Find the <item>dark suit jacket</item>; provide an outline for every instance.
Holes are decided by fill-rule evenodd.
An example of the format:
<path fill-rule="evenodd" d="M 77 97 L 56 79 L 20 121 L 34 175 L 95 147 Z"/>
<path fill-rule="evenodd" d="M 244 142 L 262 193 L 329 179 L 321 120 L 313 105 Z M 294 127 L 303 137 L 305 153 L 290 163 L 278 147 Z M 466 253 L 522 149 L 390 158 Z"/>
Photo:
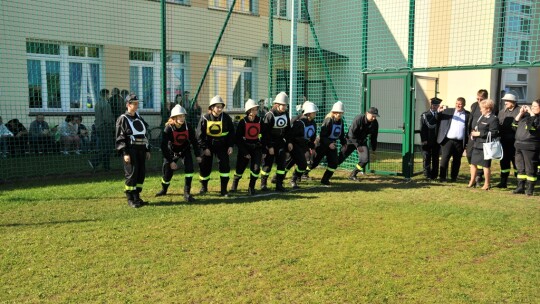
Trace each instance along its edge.
<path fill-rule="evenodd" d="M 443 111 L 439 113 L 438 118 L 440 122 L 439 129 L 438 138 L 437 136 L 437 141 L 440 145 L 445 140 L 451 124 L 455 110 L 455 108 L 448 108 Z M 464 147 L 466 146 L 470 132 L 469 127 L 470 111 L 464 110 L 465 114 L 464 129 L 465 127 L 464 134 L 463 143 Z"/>

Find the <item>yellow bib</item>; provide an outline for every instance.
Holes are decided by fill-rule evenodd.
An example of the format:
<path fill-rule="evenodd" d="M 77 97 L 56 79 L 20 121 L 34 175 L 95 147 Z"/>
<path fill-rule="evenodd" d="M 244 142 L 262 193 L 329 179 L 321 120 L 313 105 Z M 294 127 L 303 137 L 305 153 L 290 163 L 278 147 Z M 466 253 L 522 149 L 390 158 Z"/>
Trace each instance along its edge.
<path fill-rule="evenodd" d="M 218 137 L 222 136 L 223 130 L 223 125 L 222 121 L 207 121 L 206 135 L 214 137 Z"/>

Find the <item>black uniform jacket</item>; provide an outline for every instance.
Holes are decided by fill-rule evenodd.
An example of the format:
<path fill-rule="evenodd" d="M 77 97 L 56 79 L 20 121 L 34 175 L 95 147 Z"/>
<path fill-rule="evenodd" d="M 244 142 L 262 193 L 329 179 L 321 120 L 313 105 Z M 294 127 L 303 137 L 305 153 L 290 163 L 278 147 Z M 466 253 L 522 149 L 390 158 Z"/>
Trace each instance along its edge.
<path fill-rule="evenodd" d="M 493 114 L 491 113 L 487 116 L 481 116 L 474 124 L 473 130 L 479 131 L 480 135 L 474 138 L 474 148 L 479 149 L 483 149 L 483 145 L 481 145 L 487 141 L 488 134 L 491 133 L 491 140 L 499 138 L 499 123 L 498 118 Z"/>
<path fill-rule="evenodd" d="M 192 128 L 186 122 L 179 126 L 172 124 L 173 125 L 166 124 L 162 134 L 161 148 L 163 156 L 168 162 L 173 162 L 174 154 L 178 154 L 185 151 L 189 151 L 191 145 L 194 151 L 195 155 L 200 155 L 200 150 L 197 143 L 195 135 L 195 130 Z"/>
<path fill-rule="evenodd" d="M 369 134 L 370 138 L 371 146 L 373 151 L 376 151 L 377 145 L 378 130 L 379 128 L 378 121 L 368 122 L 366 115 L 360 114 L 355 117 L 350 128 L 349 127 L 347 138 L 347 144 L 351 144 L 358 148 L 360 146 L 367 146 L 367 138 Z"/>
<path fill-rule="evenodd" d="M 200 120 L 196 131 L 196 135 L 201 152 L 213 145 L 217 141 L 224 141 L 227 147 L 233 147 L 234 143 L 234 126 L 231 117 L 226 113 L 222 113 L 217 117 L 209 113 L 202 116 Z"/>
<path fill-rule="evenodd" d="M 320 142 L 321 146 L 327 147 L 332 143 L 336 143 L 339 139 L 339 141 L 342 146 L 346 144 L 345 129 L 343 119 L 337 122 L 331 117 L 326 117 L 323 122 L 320 129 Z"/>
<path fill-rule="evenodd" d="M 148 125 L 141 116 L 137 113 L 131 115 L 127 110 L 124 114 L 119 116 L 116 122 L 116 149 L 120 154 L 125 155 L 129 154 L 127 150 L 135 146 L 140 147 L 144 146 L 147 152 L 150 152 L 146 130 L 148 130 Z M 144 145 L 140 144 L 135 145 L 135 142 L 147 142 Z M 135 130 L 131 128 L 133 124 Z"/>
<path fill-rule="evenodd" d="M 288 134 L 291 129 L 291 123 L 290 118 L 286 112 L 280 114 L 276 109 L 272 109 L 267 113 L 263 119 L 264 128 L 269 132 L 268 140 L 265 140 L 266 146 L 268 148 L 273 148 L 288 143 Z"/>
<path fill-rule="evenodd" d="M 515 139 L 515 147 L 525 150 L 535 150 L 540 149 L 540 115 L 530 116 L 529 114 L 525 114 L 518 122 L 514 121 L 513 126 L 516 130 Z"/>
<path fill-rule="evenodd" d="M 316 139 L 316 132 L 317 126 L 314 120 L 310 120 L 304 116 L 294 122 L 290 132 L 289 133 L 289 142 L 292 142 L 294 146 L 303 149 L 307 150 L 309 148 L 313 149 L 315 147 L 314 143 Z"/>

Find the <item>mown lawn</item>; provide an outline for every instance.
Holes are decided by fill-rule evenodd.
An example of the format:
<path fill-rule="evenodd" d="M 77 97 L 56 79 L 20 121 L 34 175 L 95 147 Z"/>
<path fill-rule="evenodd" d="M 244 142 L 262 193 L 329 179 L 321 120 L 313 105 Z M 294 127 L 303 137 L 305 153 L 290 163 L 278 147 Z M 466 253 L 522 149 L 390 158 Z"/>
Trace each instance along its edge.
<path fill-rule="evenodd" d="M 159 190 L 159 175 L 149 176 L 143 197 L 150 200 L 150 206 L 135 210 L 128 207 L 122 192 L 121 173 L 68 180 L 34 181 L 4 185 L 0 197 L 0 302 L 16 303 L 39 302 L 233 303 L 537 303 L 540 295 L 540 196 L 511 195 L 511 189 L 484 191 L 465 188 L 466 182 L 442 184 L 424 182 L 418 177 L 407 183 L 400 177 L 366 175 L 360 183 L 346 180 L 347 171 L 338 172 L 332 187 L 322 187 L 315 181 L 303 182 L 301 191 L 249 198 L 240 193 L 224 200 L 217 196 L 217 177 L 211 181 L 211 194 L 197 197 L 197 203 L 186 204 L 181 201 L 182 178 L 174 176 L 169 196 L 157 199 L 152 195 Z M 247 180 L 242 180 L 241 189 L 246 189 Z M 323 172 L 318 170 L 311 174 L 320 177 Z"/>

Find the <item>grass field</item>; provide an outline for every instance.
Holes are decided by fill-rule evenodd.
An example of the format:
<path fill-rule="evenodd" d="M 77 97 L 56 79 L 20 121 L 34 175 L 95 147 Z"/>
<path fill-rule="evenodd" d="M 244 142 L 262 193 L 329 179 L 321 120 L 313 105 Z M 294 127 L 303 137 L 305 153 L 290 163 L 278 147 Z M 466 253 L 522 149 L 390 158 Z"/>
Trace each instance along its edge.
<path fill-rule="evenodd" d="M 123 185 L 120 172 L 70 180 L 46 180 L 4 185 L 0 197 L 0 302 L 15 303 L 58 302 L 199 303 L 538 303 L 540 296 L 540 198 L 511 194 L 511 189 L 486 191 L 465 188 L 466 182 L 442 184 L 425 182 L 418 178 L 406 183 L 403 178 L 367 175 L 358 183 L 346 180 L 346 172 L 337 172 L 332 187 L 321 187 L 316 181 L 302 182 L 300 191 L 250 198 L 241 193 L 227 199 L 218 198 L 218 178 L 211 180 L 211 194 L 197 197 L 197 203 L 187 204 L 181 201 L 182 180 L 175 176 L 168 196 L 159 199 L 152 196 L 159 190 L 159 175 L 148 177 L 143 197 L 150 200 L 150 206 L 134 210 L 128 207 L 122 192 Z M 245 189 L 248 181 L 244 179 L 239 187 Z M 311 174 L 321 177 L 322 170 Z"/>

